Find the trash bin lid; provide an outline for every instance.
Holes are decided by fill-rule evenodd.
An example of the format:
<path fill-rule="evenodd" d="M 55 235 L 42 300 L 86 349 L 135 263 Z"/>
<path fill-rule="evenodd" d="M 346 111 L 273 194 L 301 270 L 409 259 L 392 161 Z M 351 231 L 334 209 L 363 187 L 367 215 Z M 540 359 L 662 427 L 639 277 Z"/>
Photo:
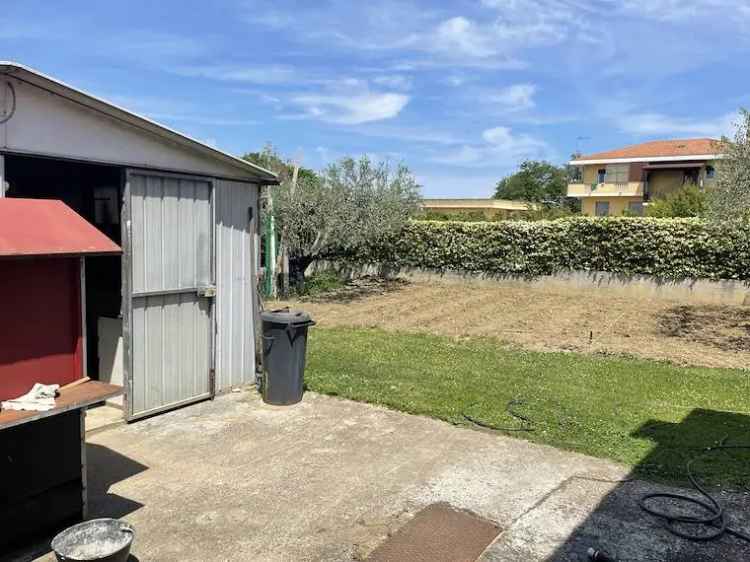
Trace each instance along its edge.
<path fill-rule="evenodd" d="M 279 324 L 298 324 L 307 323 L 311 321 L 310 313 L 300 310 L 286 308 L 275 310 L 261 312 L 261 321 Z"/>

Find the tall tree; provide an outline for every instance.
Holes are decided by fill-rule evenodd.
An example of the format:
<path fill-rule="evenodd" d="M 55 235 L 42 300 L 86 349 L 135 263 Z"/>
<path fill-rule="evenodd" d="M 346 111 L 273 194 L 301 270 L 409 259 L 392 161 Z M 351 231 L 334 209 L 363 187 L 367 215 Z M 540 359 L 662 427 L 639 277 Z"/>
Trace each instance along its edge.
<path fill-rule="evenodd" d="M 560 202 L 565 198 L 567 191 L 567 173 L 565 168 L 556 166 L 546 161 L 527 160 L 521 163 L 518 171 L 500 180 L 497 185 L 494 197 L 499 199 L 522 200 L 534 202 Z"/>
<path fill-rule="evenodd" d="M 717 151 L 725 156 L 718 162 L 717 171 L 718 177 L 716 187 L 709 192 L 708 210 L 707 214 L 710 219 L 717 222 L 733 221 L 750 219 L 750 113 L 745 109 L 741 109 L 733 141 L 725 137 L 718 143 Z"/>
<path fill-rule="evenodd" d="M 278 156 L 272 148 L 267 147 L 264 152 L 250 158 L 260 165 L 271 163 L 280 175 L 281 185 L 274 189 L 273 213 L 283 242 L 289 251 L 291 273 L 300 287 L 304 281 L 304 271 L 313 261 L 324 257 L 333 250 L 354 250 L 362 244 L 374 242 L 400 229 L 418 209 L 420 200 L 419 186 L 410 170 L 404 165 L 393 166 L 386 162 L 373 163 L 366 155 L 357 160 L 346 157 L 319 173 L 300 173 L 296 189 L 291 188 L 291 165 Z"/>

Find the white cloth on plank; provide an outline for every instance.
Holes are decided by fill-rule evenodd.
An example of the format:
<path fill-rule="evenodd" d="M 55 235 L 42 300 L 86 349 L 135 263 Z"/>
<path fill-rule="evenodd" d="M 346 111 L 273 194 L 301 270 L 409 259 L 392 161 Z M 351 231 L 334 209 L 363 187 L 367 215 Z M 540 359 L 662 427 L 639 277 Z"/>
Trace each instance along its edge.
<path fill-rule="evenodd" d="M 60 387 L 58 384 L 46 385 L 39 383 L 35 383 L 31 390 L 27 393 L 21 396 L 0 403 L 0 408 L 6 410 L 46 411 L 55 407 L 55 397 Z"/>

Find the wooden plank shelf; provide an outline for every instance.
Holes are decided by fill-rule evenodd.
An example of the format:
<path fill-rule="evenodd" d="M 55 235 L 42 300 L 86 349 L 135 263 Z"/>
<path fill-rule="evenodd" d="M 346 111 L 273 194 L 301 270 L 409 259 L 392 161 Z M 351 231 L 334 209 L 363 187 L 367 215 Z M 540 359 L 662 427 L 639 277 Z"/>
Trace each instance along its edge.
<path fill-rule="evenodd" d="M 88 381 L 71 388 L 61 390 L 55 401 L 55 407 L 47 411 L 27 411 L 5 410 L 0 411 L 0 430 L 31 422 L 51 416 L 62 414 L 71 410 L 84 408 L 122 394 L 122 387 L 97 381 Z"/>

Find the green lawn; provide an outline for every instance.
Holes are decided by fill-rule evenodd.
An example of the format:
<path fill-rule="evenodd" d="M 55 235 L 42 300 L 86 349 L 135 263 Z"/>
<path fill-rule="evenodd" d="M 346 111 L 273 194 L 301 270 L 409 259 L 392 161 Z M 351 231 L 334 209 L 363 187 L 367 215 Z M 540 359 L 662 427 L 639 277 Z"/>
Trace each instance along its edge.
<path fill-rule="evenodd" d="M 638 475 L 673 481 L 684 481 L 685 462 L 704 448 L 728 437 L 728 442 L 750 444 L 750 371 L 678 367 L 671 364 L 627 358 L 566 353 L 544 353 L 512 349 L 486 339 L 457 340 L 438 336 L 386 332 L 374 329 L 317 328 L 311 329 L 306 382 L 310 390 L 382 405 L 414 414 L 428 415 L 457 424 L 471 425 L 466 416 L 479 423 L 505 429 L 500 431 L 513 436 L 630 464 Z M 718 452 L 695 465 L 695 470 L 712 482 L 745 486 L 750 478 L 750 454 Z"/>

